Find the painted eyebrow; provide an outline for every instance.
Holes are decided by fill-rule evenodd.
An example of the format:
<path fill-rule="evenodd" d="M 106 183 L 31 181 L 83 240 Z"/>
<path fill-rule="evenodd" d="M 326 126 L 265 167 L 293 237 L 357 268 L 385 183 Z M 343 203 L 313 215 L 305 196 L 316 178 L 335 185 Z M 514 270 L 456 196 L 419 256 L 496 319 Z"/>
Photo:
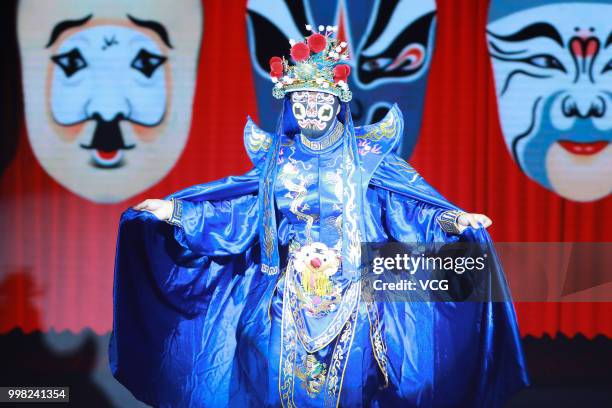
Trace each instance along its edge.
<path fill-rule="evenodd" d="M 539 37 L 544 37 L 549 38 L 556 42 L 561 46 L 563 46 L 563 41 L 558 31 L 549 23 L 540 22 L 529 25 L 512 34 L 505 36 L 495 34 L 488 30 L 489 34 L 498 39 L 511 42 L 516 42 L 533 39 Z"/>
<path fill-rule="evenodd" d="M 61 21 L 55 25 L 52 31 L 48 42 L 44 48 L 49 48 L 57 39 L 62 33 L 71 28 L 81 26 L 85 24 L 92 18 L 93 14 L 90 14 L 80 19 L 72 20 L 65 20 Z"/>
<path fill-rule="evenodd" d="M 142 20 L 127 14 L 130 21 L 139 26 L 150 29 L 156 33 L 161 39 L 169 48 L 173 48 L 170 41 L 168 33 L 165 27 L 160 23 L 156 21 L 152 20 Z"/>

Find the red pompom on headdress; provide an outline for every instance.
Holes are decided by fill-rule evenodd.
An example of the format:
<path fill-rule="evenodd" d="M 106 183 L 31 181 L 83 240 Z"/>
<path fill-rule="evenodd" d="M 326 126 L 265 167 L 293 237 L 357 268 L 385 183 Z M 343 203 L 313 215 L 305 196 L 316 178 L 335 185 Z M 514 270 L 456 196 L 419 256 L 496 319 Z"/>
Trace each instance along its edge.
<path fill-rule="evenodd" d="M 321 34 L 317 33 L 313 34 L 307 38 L 307 43 L 310 49 L 313 53 L 318 53 L 324 50 L 327 45 L 327 40 L 325 36 Z"/>
<path fill-rule="evenodd" d="M 271 79 L 274 84 L 272 93 L 275 98 L 282 99 L 292 92 L 301 91 L 323 92 L 336 96 L 343 102 L 349 102 L 352 98 L 352 93 L 349 88 L 348 79 L 352 68 L 348 65 L 349 55 L 349 48 L 347 43 L 335 37 L 338 30 L 337 26 L 318 26 L 318 31 L 308 24 L 304 27 L 311 35 L 300 40 L 289 39 L 291 59 L 272 57 L 269 62 Z"/>
<path fill-rule="evenodd" d="M 337 83 L 340 81 L 344 81 L 346 84 L 347 80 L 347 79 L 350 74 L 351 70 L 350 66 L 345 64 L 340 64 L 335 66 L 333 70 L 334 76 L 334 82 Z"/>
<path fill-rule="evenodd" d="M 298 42 L 291 47 L 290 54 L 293 59 L 297 62 L 301 62 L 306 60 L 309 58 L 310 54 L 310 50 L 308 46 L 304 43 L 302 42 Z"/>
<path fill-rule="evenodd" d="M 279 78 L 283 76 L 283 73 L 284 69 L 282 59 L 279 57 L 275 56 L 270 59 L 269 63 L 270 67 L 270 76 L 275 78 Z"/>

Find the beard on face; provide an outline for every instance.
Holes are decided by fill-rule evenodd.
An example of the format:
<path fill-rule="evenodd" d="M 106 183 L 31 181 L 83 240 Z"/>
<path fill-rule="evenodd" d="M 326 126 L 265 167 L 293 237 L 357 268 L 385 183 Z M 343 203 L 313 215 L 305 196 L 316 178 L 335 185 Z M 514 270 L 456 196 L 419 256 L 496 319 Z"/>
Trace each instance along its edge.
<path fill-rule="evenodd" d="M 92 151 L 92 165 L 96 167 L 105 168 L 115 168 L 122 166 L 122 150 L 134 149 L 135 145 L 126 145 L 123 138 L 119 124 L 120 121 L 125 119 L 122 114 L 118 115 L 110 121 L 103 120 L 101 116 L 97 113 L 91 118 L 96 122 L 96 126 L 91 143 L 89 145 L 83 144 L 80 145 L 81 148 Z"/>
<path fill-rule="evenodd" d="M 327 126 L 327 122 L 317 119 L 310 118 L 306 118 L 304 119 L 298 120 L 298 125 L 303 129 L 316 130 L 320 131 L 325 130 L 326 126 Z"/>

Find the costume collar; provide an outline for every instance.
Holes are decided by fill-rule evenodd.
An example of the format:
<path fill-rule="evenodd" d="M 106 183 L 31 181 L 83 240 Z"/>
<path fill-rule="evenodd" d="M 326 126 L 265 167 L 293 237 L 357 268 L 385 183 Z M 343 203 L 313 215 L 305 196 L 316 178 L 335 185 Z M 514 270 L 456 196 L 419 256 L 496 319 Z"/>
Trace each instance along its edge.
<path fill-rule="evenodd" d="M 341 139 L 344 132 L 344 125 L 340 121 L 336 120 L 336 123 L 321 137 L 314 139 L 309 138 L 300 133 L 299 138 L 300 144 L 307 150 L 314 153 L 320 153 L 328 150 L 333 146 L 337 145 Z"/>

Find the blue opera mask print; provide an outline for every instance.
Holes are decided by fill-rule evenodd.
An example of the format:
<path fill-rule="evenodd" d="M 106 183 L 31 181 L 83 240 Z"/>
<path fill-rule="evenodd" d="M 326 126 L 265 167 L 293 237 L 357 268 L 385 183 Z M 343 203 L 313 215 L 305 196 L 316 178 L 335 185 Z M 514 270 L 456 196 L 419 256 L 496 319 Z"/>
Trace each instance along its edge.
<path fill-rule="evenodd" d="M 506 144 L 514 159 L 526 175 L 542 186 L 567 199 L 580 202 L 591 202 L 607 197 L 612 189 L 612 73 L 612 4 L 593 1 L 573 2 L 536 0 L 512 3 L 492 1 L 486 35 L 494 73 L 500 121 Z"/>
<path fill-rule="evenodd" d="M 358 125 L 376 122 L 383 118 L 393 103 L 397 102 L 403 112 L 407 125 L 400 152 L 406 158 L 410 155 L 416 143 L 421 121 L 426 83 L 431 57 L 434 38 L 436 5 L 434 0 L 408 1 L 333 0 L 322 2 L 303 0 L 249 0 L 247 4 L 247 24 L 252 65 L 254 73 L 260 119 L 263 126 L 269 129 L 274 128 L 279 105 L 270 96 L 269 59 L 275 55 L 286 55 L 287 43 L 290 39 L 298 40 L 311 34 L 305 26 L 334 25 L 338 27 L 336 37 L 348 44 L 350 58 L 345 62 L 352 67 L 349 82 L 353 97 L 350 103 L 354 121 Z"/>

